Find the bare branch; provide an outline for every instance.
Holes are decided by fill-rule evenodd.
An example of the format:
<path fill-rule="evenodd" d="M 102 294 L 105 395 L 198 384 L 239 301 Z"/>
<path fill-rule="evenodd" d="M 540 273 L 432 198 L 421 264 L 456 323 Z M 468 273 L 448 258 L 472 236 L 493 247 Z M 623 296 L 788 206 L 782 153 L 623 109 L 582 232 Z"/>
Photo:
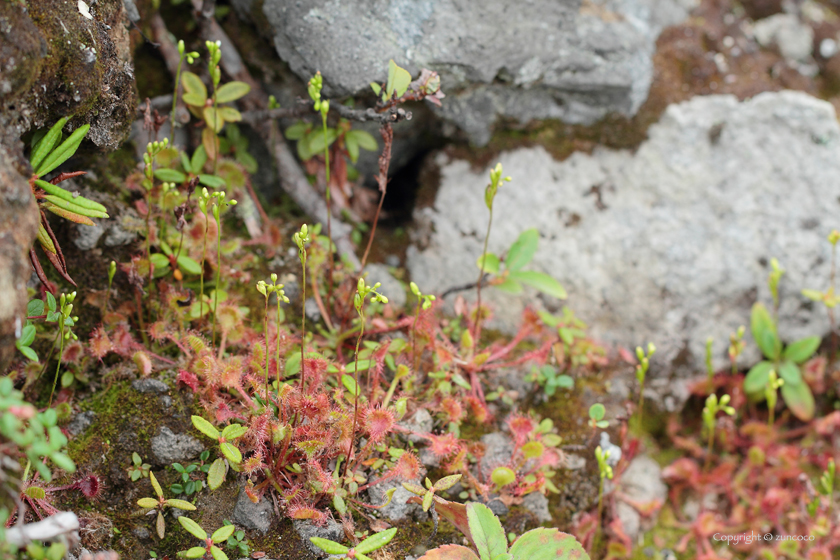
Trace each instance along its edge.
<path fill-rule="evenodd" d="M 377 122 L 383 125 L 412 120 L 412 112 L 396 107 L 391 107 L 380 113 L 373 108 L 356 110 L 339 103 L 331 103 L 329 107 L 343 118 L 359 122 Z M 261 122 L 267 119 L 298 117 L 314 113 L 313 102 L 306 100 L 298 99 L 296 107 L 265 110 L 255 110 L 242 113 L 243 121 L 250 123 Z"/>

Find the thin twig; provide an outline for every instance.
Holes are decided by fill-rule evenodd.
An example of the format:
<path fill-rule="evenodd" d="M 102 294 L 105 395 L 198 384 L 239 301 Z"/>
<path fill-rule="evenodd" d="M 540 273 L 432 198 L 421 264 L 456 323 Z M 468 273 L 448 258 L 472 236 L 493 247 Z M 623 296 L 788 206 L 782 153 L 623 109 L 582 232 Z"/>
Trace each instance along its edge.
<path fill-rule="evenodd" d="M 390 124 L 387 122 L 380 127 L 380 132 L 384 142 L 383 150 L 379 158 L 379 174 L 377 177 L 377 181 L 381 195 L 377 208 L 367 246 L 361 262 L 361 268 L 364 269 L 374 238 L 380 214 L 387 191 L 387 176 L 391 158 L 391 151 L 393 139 L 393 130 Z"/>

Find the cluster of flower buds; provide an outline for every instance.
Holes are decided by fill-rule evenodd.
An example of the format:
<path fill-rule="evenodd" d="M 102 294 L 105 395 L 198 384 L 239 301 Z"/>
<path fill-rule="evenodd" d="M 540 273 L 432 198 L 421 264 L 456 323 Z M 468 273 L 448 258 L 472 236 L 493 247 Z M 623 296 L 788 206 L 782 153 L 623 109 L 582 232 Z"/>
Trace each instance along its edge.
<path fill-rule="evenodd" d="M 198 52 L 193 51 L 193 52 L 185 53 L 185 44 L 183 40 L 179 40 L 177 47 L 179 54 L 181 58 L 186 60 L 189 64 L 193 64 L 195 60 L 200 56 Z"/>
<path fill-rule="evenodd" d="M 357 285 L 357 291 L 354 297 L 354 305 L 357 312 L 361 314 L 362 307 L 368 295 L 373 294 L 371 298 L 371 302 L 388 303 L 388 298 L 377 291 L 381 286 L 381 282 L 377 282 L 372 286 L 367 285 L 364 278 L 359 278 Z"/>
<path fill-rule="evenodd" d="M 310 97 L 313 101 L 315 110 L 321 112 L 323 118 L 325 117 L 329 110 L 329 100 L 321 100 L 321 91 L 323 87 L 323 79 L 321 73 L 317 72 L 310 80 L 307 87 L 308 93 Z"/>
<path fill-rule="evenodd" d="M 61 321 L 64 326 L 71 327 L 79 320 L 79 316 L 71 316 L 73 309 L 73 303 L 76 297 L 76 292 L 74 291 L 69 294 L 61 294 L 59 302 L 60 306 Z M 65 340 L 78 340 L 78 338 L 69 328 L 64 334 Z"/>
<path fill-rule="evenodd" d="M 275 273 L 270 274 L 271 285 L 261 280 L 257 283 L 256 287 L 258 292 L 267 298 L 268 298 L 271 293 L 276 293 L 279 300 L 289 304 L 290 301 L 284 291 L 284 284 L 277 284 L 277 274 Z"/>
<path fill-rule="evenodd" d="M 221 59 L 222 54 L 221 51 L 221 41 L 206 41 L 206 46 L 209 52 L 208 71 L 213 82 L 214 88 L 217 88 L 221 79 L 221 71 L 218 65 Z"/>
<path fill-rule="evenodd" d="M 410 289 L 412 293 L 418 298 L 418 302 L 422 307 L 423 310 L 427 310 L 431 307 L 432 303 L 437 298 L 433 295 L 426 295 L 421 292 L 416 284 L 412 281 L 410 284 Z"/>
<path fill-rule="evenodd" d="M 502 182 L 509 182 L 513 179 L 509 176 L 503 177 L 502 174 L 503 172 L 501 163 L 497 163 L 494 169 L 490 170 L 490 182 L 487 186 L 485 192 L 485 203 L 488 209 L 492 211 L 492 207 L 498 188 L 501 186 Z"/>

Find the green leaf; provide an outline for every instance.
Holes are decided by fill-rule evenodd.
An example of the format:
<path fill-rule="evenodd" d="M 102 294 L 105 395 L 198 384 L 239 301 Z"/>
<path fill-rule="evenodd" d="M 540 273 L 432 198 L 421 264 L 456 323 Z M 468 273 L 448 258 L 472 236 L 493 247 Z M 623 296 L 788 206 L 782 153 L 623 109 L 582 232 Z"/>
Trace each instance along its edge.
<path fill-rule="evenodd" d="M 225 121 L 221 114 L 216 108 L 210 106 L 203 108 L 203 118 L 209 127 L 217 133 L 221 131 L 224 126 Z"/>
<path fill-rule="evenodd" d="M 510 548 L 511 560 L 589 560 L 589 557 L 578 541 L 572 536 L 552 528 L 538 528 L 527 532 L 517 539 Z"/>
<path fill-rule="evenodd" d="M 590 406 L 589 413 L 589 417 L 595 421 L 599 421 L 603 419 L 605 415 L 606 411 L 605 406 L 601 403 L 596 403 Z"/>
<path fill-rule="evenodd" d="M 216 189 L 223 188 L 226 186 L 225 180 L 221 178 L 214 175 L 204 174 L 200 174 L 199 177 L 200 183 L 205 186 Z"/>
<path fill-rule="evenodd" d="M 206 549 L 203 547 L 193 547 L 188 550 L 185 554 L 187 558 L 198 558 L 203 557 L 206 553 Z"/>
<path fill-rule="evenodd" d="M 512 271 L 509 275 L 510 279 L 520 282 L 535 288 L 548 295 L 561 299 L 565 299 L 568 295 L 562 285 L 556 280 L 545 273 L 533 271 Z"/>
<path fill-rule="evenodd" d="M 436 492 L 444 491 L 449 489 L 453 486 L 462 478 L 462 474 L 457 474 L 444 477 L 435 482 L 433 486 Z"/>
<path fill-rule="evenodd" d="M 240 151 L 242 150 L 236 152 L 236 159 L 245 169 L 249 173 L 253 174 L 257 172 L 258 166 L 257 161 L 246 151 Z"/>
<path fill-rule="evenodd" d="M 191 106 L 200 108 L 205 106 L 206 101 L 206 97 L 203 97 L 200 93 L 189 92 L 182 94 L 182 99 L 186 104 Z"/>
<path fill-rule="evenodd" d="M 48 155 L 34 173 L 40 177 L 53 170 L 72 156 L 76 151 L 90 129 L 90 124 L 85 124 L 77 129 L 63 142 Z"/>
<path fill-rule="evenodd" d="M 384 546 L 390 542 L 396 534 L 397 528 L 396 527 L 375 534 L 367 538 L 354 547 L 357 553 L 367 554 Z"/>
<path fill-rule="evenodd" d="M 239 464 L 242 459 L 241 453 L 237 447 L 227 442 L 225 442 L 220 444 L 220 447 L 223 454 L 228 460 L 235 464 Z"/>
<path fill-rule="evenodd" d="M 331 145 L 336 140 L 337 136 L 336 130 L 328 127 L 326 137 L 326 143 L 323 130 L 319 130 L 312 132 L 309 144 L 309 149 L 314 153 L 323 153 L 327 146 Z"/>
<path fill-rule="evenodd" d="M 482 504 L 471 502 L 466 506 L 470 532 L 474 543 L 479 553 L 481 560 L 491 560 L 507 552 L 506 536 L 499 520 L 488 507 Z"/>
<path fill-rule="evenodd" d="M 137 503 L 140 507 L 148 509 L 156 508 L 160 502 L 152 498 L 145 497 L 138 500 Z"/>
<path fill-rule="evenodd" d="M 359 145 L 355 137 L 352 133 L 354 131 L 349 131 L 345 136 L 345 147 L 351 160 L 351 162 L 355 164 L 357 162 L 359 154 Z"/>
<path fill-rule="evenodd" d="M 355 380 L 351 376 L 346 374 L 342 374 L 341 380 L 343 385 L 352 396 L 357 397 L 359 394 L 359 388 Z"/>
<path fill-rule="evenodd" d="M 67 116 L 58 120 L 51 128 L 38 142 L 33 148 L 31 153 L 30 160 L 31 167 L 36 170 L 61 139 L 63 129 L 69 119 Z"/>
<path fill-rule="evenodd" d="M 796 385 L 801 384 L 803 380 L 799 367 L 791 361 L 786 360 L 779 365 L 778 372 L 779 376 L 784 380 L 785 384 Z"/>
<path fill-rule="evenodd" d="M 427 492 L 423 495 L 422 504 L 422 508 L 424 512 L 428 512 L 432 504 L 434 497 L 434 492 Z"/>
<path fill-rule="evenodd" d="M 411 81 L 411 76 L 408 71 L 400 67 L 391 59 L 389 62 L 389 70 L 386 91 L 389 101 L 395 93 L 397 98 L 401 97 L 407 89 Z"/>
<path fill-rule="evenodd" d="M 761 361 L 750 369 L 744 380 L 744 392 L 751 395 L 759 396 L 763 396 L 764 389 L 767 384 L 769 377 L 769 373 L 774 367 L 773 363 L 766 361 Z"/>
<path fill-rule="evenodd" d="M 219 544 L 224 542 L 234 533 L 235 529 L 235 525 L 224 525 L 213 533 L 210 539 L 215 543 Z"/>
<path fill-rule="evenodd" d="M 516 478 L 515 472 L 507 467 L 501 466 L 494 469 L 491 474 L 491 481 L 499 487 L 503 487 L 515 482 Z"/>
<path fill-rule="evenodd" d="M 49 310 L 49 311 L 54 312 L 56 311 L 56 307 L 57 303 L 54 296 L 49 292 L 48 291 L 46 295 L 47 301 L 47 306 Z"/>
<path fill-rule="evenodd" d="M 192 173 L 196 174 L 200 174 L 207 160 L 207 154 L 206 150 L 203 145 L 199 145 L 193 154 L 190 165 Z"/>
<path fill-rule="evenodd" d="M 211 546 L 210 552 L 214 560 L 228 560 L 228 557 L 221 549 L 214 545 L 215 546 Z"/>
<path fill-rule="evenodd" d="M 356 142 L 358 143 L 359 147 L 367 151 L 378 151 L 378 143 L 374 137 L 369 133 L 363 130 L 352 130 L 346 134 L 349 136 L 352 135 Z"/>
<path fill-rule="evenodd" d="M 234 101 L 243 97 L 249 93 L 251 89 L 248 84 L 240 81 L 233 81 L 225 84 L 216 90 L 216 103 L 225 103 Z"/>
<path fill-rule="evenodd" d="M 783 354 L 783 358 L 790 360 L 798 364 L 804 363 L 807 360 L 814 354 L 819 346 L 821 341 L 820 337 L 815 336 L 801 339 L 789 345 L 785 350 Z"/>
<path fill-rule="evenodd" d="M 165 268 L 169 266 L 169 260 L 164 254 L 160 253 L 155 253 L 150 256 L 151 263 L 156 270 Z"/>
<path fill-rule="evenodd" d="M 522 232 L 517 239 L 511 246 L 506 257 L 505 262 L 506 268 L 511 271 L 518 271 L 528 264 L 532 259 L 538 247 L 539 233 L 535 227 Z"/>
<path fill-rule="evenodd" d="M 813 419 L 815 411 L 815 405 L 814 398 L 809 387 L 806 383 L 790 384 L 786 383 L 781 386 L 782 397 L 788 407 L 795 416 L 801 421 L 806 422 Z"/>
<path fill-rule="evenodd" d="M 380 85 L 373 82 L 371 82 L 370 85 L 375 94 L 378 96 L 381 94 L 381 87 Z"/>
<path fill-rule="evenodd" d="M 182 172 L 175 170 L 167 168 L 159 168 L 154 171 L 154 175 L 159 181 L 178 183 L 182 183 L 186 180 L 186 176 Z"/>
<path fill-rule="evenodd" d="M 492 253 L 489 252 L 479 256 L 476 261 L 476 266 L 485 273 L 494 274 L 498 274 L 500 267 L 500 261 L 499 257 Z M 482 266 L 482 260 L 484 260 L 483 267 Z"/>
<path fill-rule="evenodd" d="M 358 360 L 358 370 L 363 371 L 367 370 L 372 365 L 372 360 L 368 359 Z M 345 366 L 345 371 L 349 373 L 355 373 L 357 366 L 355 361 L 350 363 Z M 352 390 L 348 388 L 348 390 Z"/>
<path fill-rule="evenodd" d="M 232 107 L 222 106 L 224 107 L 218 107 L 217 110 L 220 117 L 226 122 L 238 122 L 242 120 L 242 116 L 240 112 L 236 109 Z"/>
<path fill-rule="evenodd" d="M 339 554 L 343 554 L 349 551 L 349 548 L 330 540 L 317 537 L 310 537 L 310 541 L 316 546 L 331 555 Z"/>
<path fill-rule="evenodd" d="M 39 360 L 37 353 L 31 348 L 27 346 L 17 346 L 18 349 L 25 357 L 34 362 L 38 362 Z"/>
<path fill-rule="evenodd" d="M 150 481 L 157 496 L 161 498 L 163 494 L 162 489 L 155 476 L 153 472 L 149 472 Z"/>
<path fill-rule="evenodd" d="M 201 98 L 201 102 L 194 105 L 204 105 L 207 98 L 207 90 L 203 82 L 196 74 L 187 71 L 182 73 L 182 84 L 185 92 L 198 94 L 199 98 Z"/>
<path fill-rule="evenodd" d="M 765 306 L 760 303 L 755 303 L 752 309 L 751 316 L 751 332 L 754 339 L 765 356 L 772 361 L 778 359 L 781 349 L 781 344 L 776 335 L 776 327 L 770 314 Z"/>
<path fill-rule="evenodd" d="M 443 545 L 437 548 L 428 551 L 418 560 L 479 560 L 479 557 L 469 548 L 459 545 Z"/>
<path fill-rule="evenodd" d="M 220 432 L 209 422 L 203 418 L 199 416 L 193 415 L 191 418 L 193 426 L 206 436 L 216 440 L 220 437 Z"/>
<path fill-rule="evenodd" d="M 235 439 L 240 437 L 247 433 L 248 429 L 247 427 L 239 424 L 231 424 L 226 426 L 222 432 L 222 437 L 227 440 Z"/>
<path fill-rule="evenodd" d="M 206 532 L 194 521 L 183 515 L 178 518 L 178 521 L 182 526 L 185 530 L 197 538 L 201 540 L 206 540 L 207 536 Z"/>
<path fill-rule="evenodd" d="M 208 485 L 211 490 L 215 490 L 221 486 L 225 479 L 227 472 L 227 466 L 222 458 L 217 458 L 212 464 L 208 472 Z"/>
<path fill-rule="evenodd" d="M 26 347 L 30 346 L 35 339 L 36 331 L 36 327 L 31 324 L 26 324 L 21 331 L 21 335 L 17 342 L 20 346 Z"/>
<path fill-rule="evenodd" d="M 285 130 L 285 135 L 286 139 L 295 141 L 302 139 L 305 135 L 311 128 L 311 124 L 301 121 L 292 125 Z"/>
<path fill-rule="evenodd" d="M 182 510 L 189 511 L 193 511 L 197 508 L 191 503 L 184 500 L 176 499 L 166 499 L 166 504 L 172 507 Z"/>
<path fill-rule="evenodd" d="M 506 278 L 503 282 L 495 284 L 490 284 L 495 288 L 502 291 L 512 294 L 518 294 L 522 293 L 523 289 L 522 285 L 518 282 L 510 278 Z"/>
<path fill-rule="evenodd" d="M 192 275 L 201 275 L 201 268 L 200 264 L 190 257 L 186 255 L 180 255 L 177 259 L 178 266 L 185 272 Z"/>
<path fill-rule="evenodd" d="M 45 314 L 45 305 L 43 300 L 39 299 L 34 299 L 27 303 L 27 316 L 40 316 Z"/>

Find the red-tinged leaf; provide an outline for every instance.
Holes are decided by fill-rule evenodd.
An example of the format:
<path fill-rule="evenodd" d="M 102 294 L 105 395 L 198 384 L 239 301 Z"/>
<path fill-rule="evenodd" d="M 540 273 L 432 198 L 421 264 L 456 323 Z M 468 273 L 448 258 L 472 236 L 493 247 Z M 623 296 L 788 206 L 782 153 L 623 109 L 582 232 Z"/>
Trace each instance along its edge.
<path fill-rule="evenodd" d="M 89 218 L 75 213 L 59 207 L 49 202 L 44 202 L 42 207 L 47 210 L 66 219 L 80 224 L 92 226 L 96 224 Z"/>
<path fill-rule="evenodd" d="M 472 536 L 471 534 L 465 505 L 455 502 L 451 502 L 437 496 L 435 496 L 435 511 L 450 522 L 468 538 L 472 541 Z M 407 498 L 407 503 L 413 503 L 421 505 L 422 501 L 419 497 L 414 496 Z"/>
<path fill-rule="evenodd" d="M 449 544 L 428 551 L 418 560 L 479 560 L 479 558 L 471 549 L 458 545 Z"/>
<path fill-rule="evenodd" d="M 781 394 L 786 404 L 793 414 L 800 420 L 806 422 L 813 419 L 815 411 L 815 401 L 810 389 L 806 383 L 793 384 L 789 383 L 784 383 L 781 388 Z"/>

